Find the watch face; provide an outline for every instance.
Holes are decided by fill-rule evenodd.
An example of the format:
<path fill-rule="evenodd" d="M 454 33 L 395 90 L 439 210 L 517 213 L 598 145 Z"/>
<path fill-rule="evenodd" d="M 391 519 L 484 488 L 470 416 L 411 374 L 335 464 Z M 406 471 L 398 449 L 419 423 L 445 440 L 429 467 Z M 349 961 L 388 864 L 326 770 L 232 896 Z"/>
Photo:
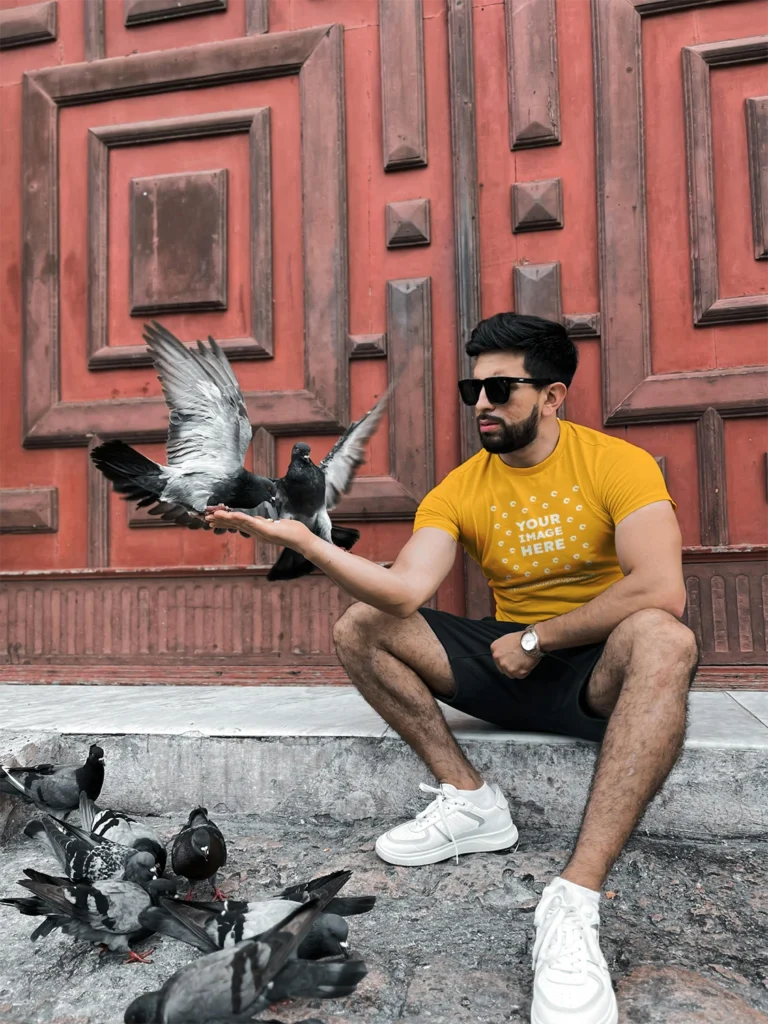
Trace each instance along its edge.
<path fill-rule="evenodd" d="M 532 634 L 525 632 L 521 639 L 521 644 L 522 648 L 526 651 L 534 650 L 536 645 L 535 639 Z"/>

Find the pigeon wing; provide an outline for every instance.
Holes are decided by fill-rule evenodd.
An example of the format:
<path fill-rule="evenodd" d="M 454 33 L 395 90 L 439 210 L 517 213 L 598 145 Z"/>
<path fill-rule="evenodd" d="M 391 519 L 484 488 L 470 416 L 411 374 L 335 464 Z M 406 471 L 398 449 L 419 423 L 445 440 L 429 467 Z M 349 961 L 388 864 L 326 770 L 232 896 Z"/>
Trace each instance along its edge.
<path fill-rule="evenodd" d="M 365 446 L 375 432 L 383 415 L 394 385 L 390 385 L 386 392 L 373 408 L 357 421 L 351 424 L 338 440 L 325 458 L 320 462 L 320 468 L 325 472 L 326 490 L 326 507 L 329 511 L 337 504 L 343 494 L 348 490 L 356 471 L 365 460 Z"/>
<path fill-rule="evenodd" d="M 151 325 L 145 325 L 144 337 L 150 350 L 170 413 L 167 449 L 169 466 L 207 467 L 223 479 L 242 467 L 252 436 L 252 430 L 240 387 L 225 355 L 213 339 L 209 337 L 209 347 L 198 340 L 196 349 L 183 345 L 173 334 L 153 320 Z"/>

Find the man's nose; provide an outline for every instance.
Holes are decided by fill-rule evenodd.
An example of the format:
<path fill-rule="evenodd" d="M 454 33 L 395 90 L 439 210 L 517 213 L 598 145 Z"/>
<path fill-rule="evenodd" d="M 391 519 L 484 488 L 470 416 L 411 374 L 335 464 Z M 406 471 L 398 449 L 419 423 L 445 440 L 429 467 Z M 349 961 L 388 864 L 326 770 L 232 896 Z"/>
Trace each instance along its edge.
<path fill-rule="evenodd" d="M 480 413 L 487 412 L 495 408 L 493 404 L 489 402 L 484 388 L 482 387 L 476 407 L 477 412 Z"/>

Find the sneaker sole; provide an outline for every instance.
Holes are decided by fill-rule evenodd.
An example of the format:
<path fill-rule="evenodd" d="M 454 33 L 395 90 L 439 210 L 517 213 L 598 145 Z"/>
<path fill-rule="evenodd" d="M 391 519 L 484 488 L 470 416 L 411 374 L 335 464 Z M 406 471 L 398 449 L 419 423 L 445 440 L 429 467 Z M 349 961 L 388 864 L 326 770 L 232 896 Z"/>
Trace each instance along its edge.
<path fill-rule="evenodd" d="M 589 1024 L 618 1024 L 619 1019 L 617 1006 L 615 1004 L 609 1011 L 607 1015 L 603 1017 L 598 1021 L 589 1020 Z M 531 1024 L 546 1024 L 548 1023 L 535 1014 L 532 1007 L 531 1014 Z"/>
<path fill-rule="evenodd" d="M 375 851 L 379 858 L 387 863 L 400 866 L 420 866 L 434 863 L 453 858 L 457 848 L 459 854 L 483 852 L 497 852 L 510 849 L 516 845 L 518 840 L 518 830 L 513 823 L 503 830 L 486 835 L 457 840 L 456 845 L 449 843 L 435 849 L 411 854 L 398 854 L 383 853 L 377 840 Z"/>

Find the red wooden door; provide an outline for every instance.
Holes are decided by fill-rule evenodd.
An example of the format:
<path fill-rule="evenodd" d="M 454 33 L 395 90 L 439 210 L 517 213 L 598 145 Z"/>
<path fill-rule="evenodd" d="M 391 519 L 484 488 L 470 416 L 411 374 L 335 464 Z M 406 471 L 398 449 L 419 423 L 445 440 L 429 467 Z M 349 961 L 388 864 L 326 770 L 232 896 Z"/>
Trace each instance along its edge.
<path fill-rule="evenodd" d="M 766 659 L 765 328 L 766 147 L 765 38 L 758 39 L 760 0 L 698 5 L 678 0 L 509 0 L 504 4 L 442 0 L 91 0 L 31 4 L 0 0 L 2 319 L 0 656 L 4 678 L 263 682 L 341 680 L 329 632 L 347 601 L 323 576 L 270 585 L 263 578 L 274 552 L 238 537 L 214 537 L 162 525 L 124 505 L 91 467 L 86 448 L 100 438 L 122 437 L 160 459 L 168 414 L 141 338 L 141 323 L 155 316 L 186 341 L 212 333 L 232 358 L 254 424 L 253 467 L 284 472 L 292 443 L 302 437 L 320 457 L 349 419 L 370 407 L 396 371 L 403 375 L 366 467 L 337 516 L 361 528 L 359 553 L 386 563 L 407 539 L 417 501 L 475 444 L 470 423 L 458 408 L 455 385 L 467 332 L 479 317 L 507 307 L 566 319 L 581 349 L 581 368 L 568 402 L 568 417 L 626 435 L 662 460 L 685 533 L 691 623 L 701 636 L 708 682 L 753 680 Z M 437 597 L 441 608 L 486 612 L 487 594 L 459 563 Z"/>

